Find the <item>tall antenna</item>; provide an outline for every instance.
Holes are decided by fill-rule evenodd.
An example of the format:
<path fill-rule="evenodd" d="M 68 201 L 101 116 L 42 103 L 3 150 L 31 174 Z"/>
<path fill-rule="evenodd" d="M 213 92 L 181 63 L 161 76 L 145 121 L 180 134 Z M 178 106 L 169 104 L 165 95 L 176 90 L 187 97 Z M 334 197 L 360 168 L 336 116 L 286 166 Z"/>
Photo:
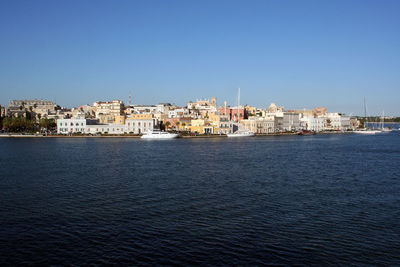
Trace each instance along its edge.
<path fill-rule="evenodd" d="M 129 94 L 129 106 L 131 106 L 131 94 Z"/>
<path fill-rule="evenodd" d="M 225 107 L 224 111 L 224 115 L 227 115 L 227 103 L 228 102 L 224 101 L 224 107 Z"/>

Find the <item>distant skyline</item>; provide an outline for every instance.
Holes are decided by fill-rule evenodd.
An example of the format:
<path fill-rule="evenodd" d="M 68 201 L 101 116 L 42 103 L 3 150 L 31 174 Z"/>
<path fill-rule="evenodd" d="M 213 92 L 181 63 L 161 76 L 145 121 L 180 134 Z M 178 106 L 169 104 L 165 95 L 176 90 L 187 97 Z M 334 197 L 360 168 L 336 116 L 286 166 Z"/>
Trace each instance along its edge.
<path fill-rule="evenodd" d="M 182 106 L 191 100 L 217 97 L 219 106 L 226 100 L 231 106 L 236 104 L 237 87 L 241 87 L 241 103 L 266 108 L 272 102 L 290 109 L 312 108 L 324 105 L 330 112 L 343 112 L 350 115 L 363 115 L 363 100 L 365 96 L 369 115 L 379 115 L 400 116 L 400 1 L 311 1 L 234 1 L 169 1 L 102 1 L 98 0 L 72 1 L 12 1 L 2 0 L 0 4 L 0 105 L 6 105 L 13 99 L 43 99 L 55 101 L 61 106 L 72 107 L 99 101 L 119 99 L 127 103 L 130 94 L 134 104 L 156 104 L 160 102 L 168 102 Z"/>

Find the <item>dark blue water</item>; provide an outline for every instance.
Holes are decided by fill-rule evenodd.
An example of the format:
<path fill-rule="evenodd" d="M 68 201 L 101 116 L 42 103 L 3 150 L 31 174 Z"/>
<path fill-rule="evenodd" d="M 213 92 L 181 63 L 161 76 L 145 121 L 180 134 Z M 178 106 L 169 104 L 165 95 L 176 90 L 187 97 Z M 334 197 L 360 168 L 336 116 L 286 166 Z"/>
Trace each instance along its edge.
<path fill-rule="evenodd" d="M 90 264 L 147 265 L 260 265 L 264 264 L 303 265 L 400 265 L 400 133 L 393 133 L 373 136 L 362 136 L 349 134 L 277 137 L 260 137 L 236 140 L 226 139 L 182 139 L 166 141 L 146 141 L 138 139 L 110 138 L 41 139 L 25 138 L 0 138 L 0 265 L 86 265 Z"/>

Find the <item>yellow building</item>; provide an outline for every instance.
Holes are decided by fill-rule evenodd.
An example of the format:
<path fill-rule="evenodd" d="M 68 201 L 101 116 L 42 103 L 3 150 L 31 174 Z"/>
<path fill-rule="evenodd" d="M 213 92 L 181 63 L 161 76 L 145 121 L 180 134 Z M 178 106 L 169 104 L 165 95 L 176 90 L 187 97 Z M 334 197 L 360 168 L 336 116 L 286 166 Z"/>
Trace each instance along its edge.
<path fill-rule="evenodd" d="M 207 121 L 203 119 L 192 119 L 190 125 L 185 126 L 185 129 L 193 133 L 206 134 L 212 134 L 216 133 L 217 125 L 209 121 Z"/>
<path fill-rule="evenodd" d="M 114 116 L 110 114 L 99 114 L 96 116 L 99 120 L 99 123 L 104 124 L 113 124 L 114 122 Z"/>
<path fill-rule="evenodd" d="M 125 116 L 125 115 L 116 115 L 115 118 L 115 124 L 117 124 L 121 125 L 125 124 L 126 117 Z"/>
<path fill-rule="evenodd" d="M 256 107 L 246 106 L 245 108 L 248 114 L 252 114 L 255 115 L 257 111 L 257 108 Z"/>
<path fill-rule="evenodd" d="M 140 120 L 144 120 L 153 119 L 153 114 L 133 114 L 129 117 L 132 119 Z"/>

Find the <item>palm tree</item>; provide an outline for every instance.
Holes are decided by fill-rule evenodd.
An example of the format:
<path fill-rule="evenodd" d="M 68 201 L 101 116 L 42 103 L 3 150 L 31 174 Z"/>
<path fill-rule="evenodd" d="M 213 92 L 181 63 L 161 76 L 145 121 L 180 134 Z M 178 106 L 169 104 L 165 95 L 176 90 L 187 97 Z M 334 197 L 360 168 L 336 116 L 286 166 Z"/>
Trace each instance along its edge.
<path fill-rule="evenodd" d="M 41 129 L 40 124 L 41 114 L 39 114 L 41 113 L 37 114 L 38 121 L 39 131 L 40 133 L 40 127 Z"/>
<path fill-rule="evenodd" d="M 178 120 L 175 124 L 177 127 L 179 132 L 179 127 L 180 123 Z"/>
<path fill-rule="evenodd" d="M 166 129 L 167 130 L 171 123 L 168 121 L 165 123 Z"/>

